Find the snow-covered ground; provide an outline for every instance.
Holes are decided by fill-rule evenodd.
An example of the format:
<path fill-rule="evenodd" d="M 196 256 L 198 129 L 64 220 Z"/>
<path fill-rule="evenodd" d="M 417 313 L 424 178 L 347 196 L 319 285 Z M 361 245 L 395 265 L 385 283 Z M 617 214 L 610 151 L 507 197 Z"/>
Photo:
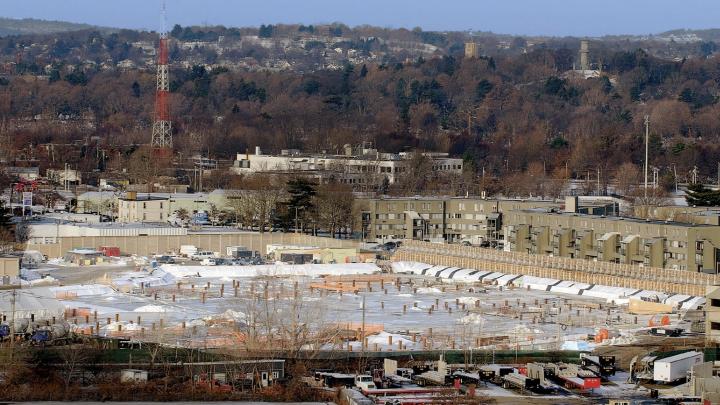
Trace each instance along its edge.
<path fill-rule="evenodd" d="M 175 328 L 182 324 L 208 328 L 224 321 L 246 322 L 256 317 L 260 301 L 282 312 L 291 306 L 301 307 L 307 322 L 320 326 L 330 324 L 351 325 L 354 330 L 363 320 L 375 330 L 383 330 L 369 344 L 384 350 L 397 349 L 399 340 L 406 350 L 421 349 L 420 337 L 433 335 L 431 347 L 448 347 L 452 341 L 456 347 L 491 347 L 501 349 L 515 348 L 533 350 L 553 349 L 590 350 L 594 345 L 586 343 L 588 334 L 594 334 L 601 328 L 620 331 L 622 337 L 615 333 L 607 343 L 632 341 L 633 332 L 645 328 L 650 316 L 631 316 L 613 305 L 610 311 L 596 309 L 607 302 L 607 297 L 571 294 L 578 289 L 589 290 L 591 286 L 564 281 L 514 276 L 468 269 L 450 268 L 412 263 L 397 263 L 395 268 L 409 273 L 401 276 L 402 284 L 373 282 L 371 291 L 362 290 L 358 293 L 343 293 L 311 287 L 327 276 L 357 276 L 360 281 L 365 275 L 380 272 L 375 264 L 226 266 L 191 266 L 165 265 L 156 269 L 113 273 L 107 284 L 71 285 L 38 289 L 70 310 L 75 308 L 81 328 L 86 315 L 90 318 L 89 326 L 100 324 L 102 333 L 143 329 L 148 330 L 161 324 Z M 477 285 L 479 275 L 487 275 L 482 279 L 503 280 L 503 285 Z M 434 277 L 439 274 L 448 276 L 442 282 Z M 53 272 L 60 277 L 64 269 Z M 361 308 L 365 297 L 365 311 Z M 456 283 L 458 277 L 465 282 Z"/>

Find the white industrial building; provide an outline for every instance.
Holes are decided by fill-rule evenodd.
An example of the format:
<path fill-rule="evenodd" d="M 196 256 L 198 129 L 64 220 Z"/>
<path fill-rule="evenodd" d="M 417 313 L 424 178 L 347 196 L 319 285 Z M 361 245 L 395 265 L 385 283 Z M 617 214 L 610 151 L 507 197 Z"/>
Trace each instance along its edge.
<path fill-rule="evenodd" d="M 92 223 L 64 221 L 60 219 L 46 218 L 42 220 L 30 222 L 28 226 L 29 237 L 28 243 L 32 245 L 40 245 L 57 244 L 61 238 L 87 237 L 122 237 L 187 235 L 189 231 L 185 228 L 173 227 L 158 224 L 128 223 Z"/>
<path fill-rule="evenodd" d="M 267 155 L 262 153 L 259 147 L 256 147 L 255 154 L 238 154 L 232 169 L 237 173 L 299 173 L 314 175 L 322 180 L 334 178 L 337 182 L 354 185 L 379 184 L 385 177 L 390 184 L 396 183 L 403 174 L 407 173 L 411 165 L 412 153 L 402 153 L 396 154 L 379 152 L 375 149 L 365 148 L 353 148 L 349 145 L 345 145 L 343 154 L 307 154 L 294 149 L 282 150 L 280 155 Z M 458 158 L 451 158 L 445 153 L 422 153 L 431 160 L 433 172 L 445 174 L 461 174 L 463 169 L 463 160 Z"/>

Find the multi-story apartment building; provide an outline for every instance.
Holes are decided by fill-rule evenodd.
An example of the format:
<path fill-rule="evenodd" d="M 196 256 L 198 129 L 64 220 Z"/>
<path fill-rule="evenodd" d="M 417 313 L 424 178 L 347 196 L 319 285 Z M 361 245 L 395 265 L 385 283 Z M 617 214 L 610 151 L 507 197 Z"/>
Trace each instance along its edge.
<path fill-rule="evenodd" d="M 118 199 L 118 222 L 162 222 L 167 221 L 169 208 L 169 198 L 150 196 L 152 195 L 138 196 L 133 192 L 128 192 L 125 197 Z"/>
<path fill-rule="evenodd" d="M 706 298 L 705 313 L 705 323 L 706 341 L 707 345 L 716 349 L 720 346 L 720 286 L 708 286 L 705 298 Z"/>
<path fill-rule="evenodd" d="M 517 210 L 505 213 L 504 220 L 505 249 L 513 251 L 638 265 L 715 273 L 720 269 L 720 256 L 717 251 L 720 246 L 720 226 L 668 221 L 657 221 L 623 217 L 610 217 L 542 209 L 533 210 Z"/>
<path fill-rule="evenodd" d="M 265 155 L 257 147 L 254 155 L 246 154 L 238 154 L 233 166 L 233 170 L 238 173 L 288 173 L 309 175 L 317 178 L 322 181 L 332 179 L 336 181 L 354 186 L 373 186 L 387 180 L 388 184 L 396 183 L 401 176 L 407 173 L 411 166 L 412 154 L 404 153 L 395 154 L 381 153 L 374 149 L 356 148 L 346 144 L 344 154 L 311 154 L 303 153 L 298 150 L 283 150 L 280 155 Z M 423 153 L 431 162 L 431 170 L 436 173 L 453 174 L 461 174 L 463 169 L 463 160 L 458 158 L 450 158 L 446 153 Z"/>
<path fill-rule="evenodd" d="M 436 241 L 452 243 L 465 241 L 474 244 L 490 244 L 502 239 L 502 213 L 506 211 L 542 207 L 547 208 L 557 205 L 550 201 L 493 200 L 478 198 L 423 197 L 408 197 L 404 198 L 383 198 L 367 200 L 361 213 L 365 239 L 380 241 L 402 239 L 410 239 Z"/>

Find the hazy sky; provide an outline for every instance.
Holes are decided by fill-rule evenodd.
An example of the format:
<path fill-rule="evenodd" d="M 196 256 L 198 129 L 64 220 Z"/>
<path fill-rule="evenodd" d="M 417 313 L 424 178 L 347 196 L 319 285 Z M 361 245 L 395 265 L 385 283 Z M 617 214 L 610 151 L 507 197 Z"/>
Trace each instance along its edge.
<path fill-rule="evenodd" d="M 608 34 L 648 34 L 679 28 L 707 28 L 720 27 L 720 1 L 714 0 L 432 0 L 167 0 L 168 24 L 194 25 L 209 24 L 220 24 L 228 26 L 254 26 L 270 23 L 303 23 L 342 22 L 352 26 L 366 24 L 387 27 L 421 27 L 426 30 L 480 30 L 511 34 L 527 34 L 596 36 Z M 16 18 L 28 17 L 88 23 L 115 27 L 159 29 L 161 0 L 2 0 L 1 16 Z"/>

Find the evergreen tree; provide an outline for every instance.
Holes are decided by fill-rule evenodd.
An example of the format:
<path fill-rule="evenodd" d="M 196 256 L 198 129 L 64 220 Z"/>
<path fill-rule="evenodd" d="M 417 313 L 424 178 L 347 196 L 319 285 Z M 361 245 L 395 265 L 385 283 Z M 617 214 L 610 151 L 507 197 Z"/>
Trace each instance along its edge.
<path fill-rule="evenodd" d="M 720 190 L 716 191 L 710 190 L 704 187 L 702 184 L 697 183 L 689 185 L 685 197 L 689 206 L 716 206 L 720 205 Z"/>
<path fill-rule="evenodd" d="M 305 228 L 306 219 L 311 215 L 314 207 L 313 200 L 316 193 L 316 184 L 304 178 L 292 178 L 286 184 L 286 191 L 289 195 L 289 199 L 279 207 L 283 211 L 276 217 L 278 225 L 286 230 L 295 226 L 296 218 L 299 227 Z"/>
<path fill-rule="evenodd" d="M 10 210 L 5 208 L 4 203 L 1 199 L 0 201 L 0 244 L 14 241 L 14 227 L 12 221 L 12 216 Z"/>

